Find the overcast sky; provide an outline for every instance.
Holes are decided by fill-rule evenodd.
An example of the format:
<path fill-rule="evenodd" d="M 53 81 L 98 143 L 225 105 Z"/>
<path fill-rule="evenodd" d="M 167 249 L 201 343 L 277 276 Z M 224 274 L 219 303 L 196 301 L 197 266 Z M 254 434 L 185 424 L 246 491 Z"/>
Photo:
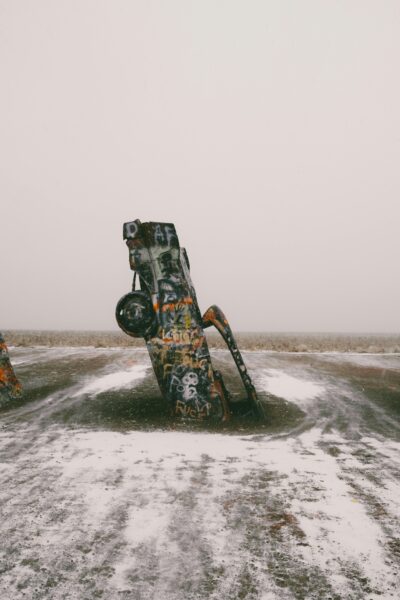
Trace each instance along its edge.
<path fill-rule="evenodd" d="M 400 0 L 167 0 L 0 0 L 0 144 L 1 260 L 0 328 L 113 329 L 116 302 L 131 286 L 128 252 L 122 237 L 122 222 L 136 219 L 174 222 L 182 244 L 187 249 L 201 310 L 216 302 L 223 308 L 235 330 L 395 332 L 400 331 Z"/>

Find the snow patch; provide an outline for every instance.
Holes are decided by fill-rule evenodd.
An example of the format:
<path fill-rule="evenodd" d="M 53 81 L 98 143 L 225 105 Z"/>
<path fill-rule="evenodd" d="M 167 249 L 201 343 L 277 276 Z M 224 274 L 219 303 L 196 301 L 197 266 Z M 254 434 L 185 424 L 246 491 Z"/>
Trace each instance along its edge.
<path fill-rule="evenodd" d="M 135 382 L 144 378 L 148 370 L 148 365 L 136 364 L 129 369 L 110 373 L 99 377 L 93 378 L 83 387 L 78 390 L 73 396 L 74 397 L 86 394 L 97 394 L 114 389 L 122 389 L 130 387 Z"/>
<path fill-rule="evenodd" d="M 268 392 L 274 395 L 296 403 L 305 403 L 318 397 L 323 395 L 325 389 L 323 385 L 305 379 L 301 379 L 288 374 L 283 371 L 270 369 L 264 372 L 260 382 Z"/>

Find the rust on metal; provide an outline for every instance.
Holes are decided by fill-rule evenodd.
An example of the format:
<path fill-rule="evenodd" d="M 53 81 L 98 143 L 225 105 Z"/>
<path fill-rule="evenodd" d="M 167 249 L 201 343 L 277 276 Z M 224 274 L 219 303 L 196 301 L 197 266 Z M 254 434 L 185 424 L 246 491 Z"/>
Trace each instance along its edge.
<path fill-rule="evenodd" d="M 16 398 L 21 395 L 22 390 L 21 386 L 16 377 L 12 366 L 10 360 L 7 347 L 1 332 L 0 334 L 0 406 L 10 400 Z"/>
<path fill-rule="evenodd" d="M 213 368 L 205 334 L 204 328 L 214 325 L 221 334 L 230 349 L 246 390 L 251 411 L 259 417 L 262 413 L 261 406 L 230 327 L 222 311 L 216 306 L 210 307 L 202 318 L 191 278 L 189 261 L 185 249 L 180 247 L 178 237 L 173 223 L 143 222 L 137 220 L 123 224 L 123 236 L 128 246 L 130 266 L 134 273 L 132 291 L 121 298 L 116 307 L 117 322 L 123 331 L 133 337 L 144 337 L 161 392 L 176 416 L 200 419 L 228 420 L 232 411 L 232 404 L 221 374 Z M 135 289 L 137 276 L 140 283 L 140 290 Z"/>

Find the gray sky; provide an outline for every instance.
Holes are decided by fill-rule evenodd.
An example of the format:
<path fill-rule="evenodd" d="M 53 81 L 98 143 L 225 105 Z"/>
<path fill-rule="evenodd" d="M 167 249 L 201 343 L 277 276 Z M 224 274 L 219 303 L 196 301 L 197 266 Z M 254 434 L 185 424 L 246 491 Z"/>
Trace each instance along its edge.
<path fill-rule="evenodd" d="M 114 328 L 115 303 L 132 285 L 127 249 L 122 239 L 122 222 L 135 219 L 174 222 L 191 261 L 191 270 L 202 311 L 214 302 L 221 306 L 236 330 L 303 331 L 360 331 L 395 332 L 400 330 L 400 194 L 400 2 L 396 0 L 241 0 L 107 0 L 0 0 L 0 142 L 1 262 L 0 328 Z"/>

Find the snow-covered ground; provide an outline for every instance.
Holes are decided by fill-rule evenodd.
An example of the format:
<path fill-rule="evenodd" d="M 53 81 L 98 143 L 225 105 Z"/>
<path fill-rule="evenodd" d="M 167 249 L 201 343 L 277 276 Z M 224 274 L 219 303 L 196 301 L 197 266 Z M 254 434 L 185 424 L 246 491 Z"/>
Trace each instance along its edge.
<path fill-rule="evenodd" d="M 196 429 L 166 420 L 146 352 L 139 349 L 23 349 L 10 350 L 16 372 L 25 386 L 25 401 L 0 414 L 0 599 L 133 599 L 137 600 L 244 599 L 397 599 L 400 587 L 400 356 L 287 355 L 246 352 L 245 358 L 270 418 L 261 426 L 239 422 L 221 431 Z M 228 355 L 219 351 L 214 358 L 235 394 L 241 390 Z"/>

